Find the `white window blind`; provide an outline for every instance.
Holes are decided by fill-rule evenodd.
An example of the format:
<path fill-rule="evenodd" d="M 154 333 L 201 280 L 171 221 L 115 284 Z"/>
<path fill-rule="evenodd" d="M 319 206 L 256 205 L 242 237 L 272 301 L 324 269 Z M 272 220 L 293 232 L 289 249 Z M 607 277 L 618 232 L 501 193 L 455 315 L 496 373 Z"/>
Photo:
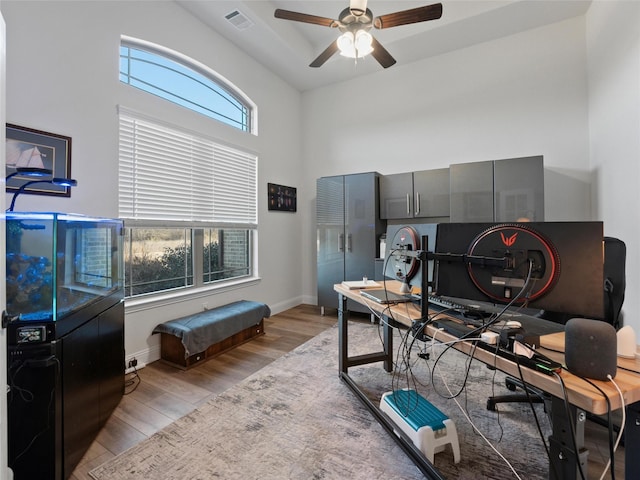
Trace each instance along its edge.
<path fill-rule="evenodd" d="M 119 169 L 119 213 L 122 218 L 156 220 L 203 222 L 214 225 L 253 228 L 257 226 L 257 156 L 218 144 L 209 139 L 120 112 Z"/>

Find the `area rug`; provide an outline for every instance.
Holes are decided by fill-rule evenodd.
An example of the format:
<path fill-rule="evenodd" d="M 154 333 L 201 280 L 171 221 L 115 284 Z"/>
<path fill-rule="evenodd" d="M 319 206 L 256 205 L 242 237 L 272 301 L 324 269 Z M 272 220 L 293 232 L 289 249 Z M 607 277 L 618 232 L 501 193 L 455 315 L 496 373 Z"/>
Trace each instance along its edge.
<path fill-rule="evenodd" d="M 425 477 L 338 376 L 338 328 L 333 327 L 289 353 L 132 448 L 91 471 L 90 475 L 97 480 L 152 479 L 156 480 L 263 479 L 360 479 L 364 480 L 419 479 Z M 505 404 L 499 413 L 486 411 L 486 399 L 493 393 L 505 393 L 504 376 L 451 349 L 441 355 L 445 347 L 417 342 L 410 351 L 403 346 L 404 331 L 395 333 L 395 344 L 400 346 L 396 372 L 386 373 L 380 363 L 350 369 L 351 376 L 375 403 L 384 391 L 408 386 L 414 388 L 455 421 L 461 450 L 461 462 L 455 465 L 450 448 L 435 455 L 434 466 L 448 479 L 470 479 L 547 478 L 548 461 L 529 404 Z M 350 322 L 350 355 L 380 350 L 380 333 L 377 325 L 367 322 Z M 540 422 L 547 437 L 549 422 L 538 404 Z M 478 432 L 482 433 L 493 446 L 489 446 Z"/>

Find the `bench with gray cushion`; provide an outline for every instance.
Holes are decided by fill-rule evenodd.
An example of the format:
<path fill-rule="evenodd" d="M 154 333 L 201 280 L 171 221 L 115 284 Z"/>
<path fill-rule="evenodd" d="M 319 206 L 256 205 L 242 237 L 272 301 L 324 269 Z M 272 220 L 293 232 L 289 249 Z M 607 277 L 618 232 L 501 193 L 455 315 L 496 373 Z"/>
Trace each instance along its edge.
<path fill-rule="evenodd" d="M 159 324 L 154 328 L 153 333 L 161 333 L 161 358 L 166 362 L 181 368 L 189 368 L 264 333 L 264 318 L 268 318 L 271 312 L 266 304 L 250 301 L 242 300 L 236 302 Z"/>

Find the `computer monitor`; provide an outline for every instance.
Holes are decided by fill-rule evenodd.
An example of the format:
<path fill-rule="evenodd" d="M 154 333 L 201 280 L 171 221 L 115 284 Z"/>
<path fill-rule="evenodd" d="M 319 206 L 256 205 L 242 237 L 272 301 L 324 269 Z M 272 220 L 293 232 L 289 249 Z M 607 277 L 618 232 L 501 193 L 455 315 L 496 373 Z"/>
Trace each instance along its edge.
<path fill-rule="evenodd" d="M 571 316 L 604 319 L 603 222 L 532 222 L 528 223 L 448 223 L 438 224 L 435 251 L 438 258 L 435 274 L 434 294 L 501 304 L 506 304 L 515 299 L 514 305 L 528 307 Z M 505 259 L 496 265 L 491 265 L 488 259 Z M 531 265 L 531 279 L 525 283 Z"/>
<path fill-rule="evenodd" d="M 413 293 L 417 293 L 421 287 L 422 277 L 422 263 L 414 257 L 406 256 L 406 251 L 426 250 L 430 252 L 434 252 L 436 241 L 436 236 L 438 224 L 428 223 L 414 223 L 406 224 L 388 225 L 386 233 L 386 251 L 384 269 L 385 278 L 403 281 Z M 429 260 L 427 264 L 427 281 L 430 286 L 433 277 L 434 261 Z M 423 238 L 427 238 L 428 245 L 423 245 Z"/>

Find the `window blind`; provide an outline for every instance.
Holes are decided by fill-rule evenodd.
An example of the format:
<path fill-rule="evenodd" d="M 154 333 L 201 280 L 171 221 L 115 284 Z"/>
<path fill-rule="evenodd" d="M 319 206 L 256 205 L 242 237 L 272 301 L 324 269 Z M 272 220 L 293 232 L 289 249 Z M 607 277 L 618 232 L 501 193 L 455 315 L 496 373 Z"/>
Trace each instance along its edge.
<path fill-rule="evenodd" d="M 141 220 L 155 220 L 197 222 L 239 228 L 255 228 L 257 224 L 257 159 L 255 155 L 222 145 L 197 135 L 121 112 L 119 118 L 119 213 L 122 218 Z"/>

